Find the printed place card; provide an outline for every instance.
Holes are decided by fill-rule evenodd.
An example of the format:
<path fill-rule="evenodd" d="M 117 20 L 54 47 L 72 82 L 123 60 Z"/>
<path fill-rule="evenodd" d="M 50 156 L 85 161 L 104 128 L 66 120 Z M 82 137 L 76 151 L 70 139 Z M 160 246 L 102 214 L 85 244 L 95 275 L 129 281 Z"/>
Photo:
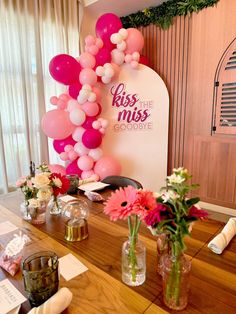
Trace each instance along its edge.
<path fill-rule="evenodd" d="M 3 235 L 16 230 L 19 228 L 13 224 L 9 221 L 5 221 L 5 222 L 0 223 L 0 235 Z"/>
<path fill-rule="evenodd" d="M 8 279 L 5 279 L 0 282 L 0 314 L 5 314 L 12 310 L 21 304 L 26 301 L 26 299 L 14 286 Z"/>
<path fill-rule="evenodd" d="M 73 255 L 70 253 L 60 258 L 59 259 L 59 265 L 60 273 L 64 278 L 67 282 L 68 281 L 73 278 L 88 270 L 88 268 L 82 263 Z"/>
<path fill-rule="evenodd" d="M 80 190 L 87 191 L 95 191 L 103 189 L 111 184 L 107 184 L 102 182 L 90 182 L 92 183 L 87 183 L 82 185 L 78 187 Z"/>
<path fill-rule="evenodd" d="M 70 196 L 71 195 L 67 195 L 60 197 L 60 200 L 66 203 L 70 201 L 77 200 L 78 200 L 78 198 Z"/>

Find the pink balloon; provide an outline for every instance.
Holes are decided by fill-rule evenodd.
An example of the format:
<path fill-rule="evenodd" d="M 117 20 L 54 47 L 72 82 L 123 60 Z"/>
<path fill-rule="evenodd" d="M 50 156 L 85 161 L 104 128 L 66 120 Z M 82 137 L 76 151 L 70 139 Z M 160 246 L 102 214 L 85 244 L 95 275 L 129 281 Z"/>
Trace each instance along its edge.
<path fill-rule="evenodd" d="M 150 62 L 148 58 L 146 56 L 142 55 L 140 55 L 139 63 L 147 66 L 150 66 Z"/>
<path fill-rule="evenodd" d="M 68 90 L 69 94 L 72 98 L 77 99 L 77 98 L 82 87 L 82 85 L 78 82 L 75 83 L 71 85 L 70 85 Z"/>
<path fill-rule="evenodd" d="M 64 139 L 70 135 L 73 131 L 75 127 L 71 122 L 69 118 L 69 113 L 63 110 L 56 109 L 54 110 L 48 111 L 43 117 L 41 121 L 41 126 L 44 133 L 49 137 L 55 139 Z"/>
<path fill-rule="evenodd" d="M 101 133 L 97 130 L 91 129 L 89 129 L 85 131 L 82 137 L 82 141 L 85 147 L 89 148 L 90 149 L 96 148 L 100 145 L 102 141 L 102 137 Z"/>
<path fill-rule="evenodd" d="M 110 63 L 111 61 L 111 54 L 109 50 L 105 47 L 104 47 L 100 49 L 97 54 L 95 58 L 96 58 L 96 67 L 98 66 L 102 66 L 106 63 Z"/>
<path fill-rule="evenodd" d="M 71 135 L 69 137 L 59 140 L 54 140 L 53 142 L 53 146 L 56 152 L 59 153 L 64 152 L 64 148 L 66 145 L 70 145 L 74 146 L 76 143 L 75 139 L 74 141 Z"/>
<path fill-rule="evenodd" d="M 68 154 L 67 152 L 64 152 L 60 153 L 60 156 L 61 160 L 66 161 L 69 159 Z"/>
<path fill-rule="evenodd" d="M 101 180 L 108 176 L 113 175 L 120 175 L 121 171 L 121 166 L 120 164 L 114 157 L 110 156 L 104 156 L 98 160 L 94 167 L 94 172 L 99 176 Z"/>
<path fill-rule="evenodd" d="M 117 33 L 122 26 L 121 19 L 120 21 L 119 17 L 112 13 L 106 13 L 99 17 L 96 23 L 96 28 L 95 26 L 97 38 L 98 37 L 100 37 L 103 41 L 108 40 L 110 41 L 110 37 L 113 33 Z"/>
<path fill-rule="evenodd" d="M 127 54 L 131 54 L 134 52 L 140 52 L 142 49 L 144 45 L 144 39 L 142 34 L 138 29 L 134 28 L 130 28 L 126 30 L 128 31 L 128 36 L 126 40 L 126 48 L 125 53 Z"/>
<path fill-rule="evenodd" d="M 91 117 L 87 116 L 85 121 L 82 125 L 83 128 L 86 129 L 92 129 L 92 125 L 95 120 L 96 120 L 95 117 Z"/>
<path fill-rule="evenodd" d="M 63 165 L 55 164 L 49 164 L 48 166 L 49 170 L 53 173 L 60 173 L 62 175 L 66 175 L 66 171 L 65 167 L 61 166 Z"/>
<path fill-rule="evenodd" d="M 57 103 L 57 108 L 62 110 L 66 109 L 67 104 L 65 100 L 61 99 L 59 99 Z"/>
<path fill-rule="evenodd" d="M 100 88 L 96 86 L 94 86 L 93 89 L 93 91 L 96 95 L 96 100 L 98 103 L 101 99 L 101 88 Z"/>
<path fill-rule="evenodd" d="M 59 98 L 60 99 L 66 101 L 66 102 L 72 98 L 68 95 L 69 94 L 64 93 L 60 95 Z"/>
<path fill-rule="evenodd" d="M 82 170 L 78 168 L 77 161 L 79 159 L 75 159 L 75 160 L 71 162 L 71 163 L 67 165 L 66 170 L 66 174 L 78 174 L 76 175 L 80 176 L 82 172 Z"/>
<path fill-rule="evenodd" d="M 116 65 L 118 64 L 112 63 L 111 64 L 113 69 L 115 73 L 113 77 L 112 78 L 113 81 L 117 81 L 119 77 L 120 71 L 121 70 L 120 66 Z"/>
<path fill-rule="evenodd" d="M 93 170 L 89 170 L 87 171 L 83 171 L 81 175 L 82 180 L 83 179 L 87 179 L 94 175 L 94 171 Z"/>
<path fill-rule="evenodd" d="M 82 68 L 92 68 L 94 67 L 96 62 L 95 57 L 91 54 L 87 52 L 83 52 L 81 55 L 79 61 L 80 59 L 80 64 Z"/>
<path fill-rule="evenodd" d="M 64 151 L 67 152 L 74 150 L 74 146 L 69 144 L 70 145 L 67 145 L 64 147 Z"/>
<path fill-rule="evenodd" d="M 82 69 L 79 76 L 79 80 L 82 85 L 87 84 L 91 86 L 95 85 L 97 81 L 97 76 L 95 72 L 91 69 L 85 68 L 87 69 Z"/>
<path fill-rule="evenodd" d="M 62 54 L 58 55 L 53 58 L 52 59 L 49 64 L 49 70 L 52 77 L 57 81 L 66 85 L 68 85 L 72 84 L 77 81 L 78 81 L 79 74 L 81 70 L 80 64 L 78 63 L 76 59 L 69 55 L 65 54 Z"/>
<path fill-rule="evenodd" d="M 99 110 L 96 116 L 97 117 L 101 114 L 102 110 L 102 108 L 100 104 L 98 102 L 97 104 L 99 108 Z"/>
<path fill-rule="evenodd" d="M 59 101 L 58 97 L 54 96 L 53 95 L 50 99 L 50 103 L 53 105 L 57 105 L 58 99 Z"/>
<path fill-rule="evenodd" d="M 82 170 L 85 171 L 91 170 L 93 167 L 94 162 L 92 158 L 91 157 L 87 155 L 84 155 L 80 157 L 77 162 L 78 167 Z"/>
<path fill-rule="evenodd" d="M 78 156 L 78 154 L 74 151 L 69 151 L 68 153 L 68 157 L 70 161 L 71 161 L 75 160 Z"/>
<path fill-rule="evenodd" d="M 88 154 L 89 156 L 93 158 L 94 161 L 97 161 L 102 157 L 103 153 L 102 149 L 101 148 L 97 148 L 95 149 L 91 149 Z"/>
<path fill-rule="evenodd" d="M 92 117 L 96 116 L 99 112 L 99 107 L 97 103 L 95 102 L 85 102 L 82 106 L 83 111 L 85 112 L 87 116 Z"/>

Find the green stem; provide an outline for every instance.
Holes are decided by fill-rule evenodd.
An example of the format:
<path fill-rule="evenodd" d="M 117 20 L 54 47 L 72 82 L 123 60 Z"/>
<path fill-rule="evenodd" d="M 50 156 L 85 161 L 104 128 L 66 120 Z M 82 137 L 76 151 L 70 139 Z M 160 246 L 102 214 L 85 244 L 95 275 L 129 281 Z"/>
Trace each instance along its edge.
<path fill-rule="evenodd" d="M 129 259 L 131 267 L 131 271 L 132 281 L 135 282 L 136 280 L 137 271 L 136 267 L 137 265 L 136 250 L 136 246 L 138 231 L 141 223 L 136 214 L 133 218 L 133 225 L 132 222 L 132 218 L 130 217 L 128 217 L 128 222 L 130 234 L 130 239 L 129 237 L 130 244 Z"/>

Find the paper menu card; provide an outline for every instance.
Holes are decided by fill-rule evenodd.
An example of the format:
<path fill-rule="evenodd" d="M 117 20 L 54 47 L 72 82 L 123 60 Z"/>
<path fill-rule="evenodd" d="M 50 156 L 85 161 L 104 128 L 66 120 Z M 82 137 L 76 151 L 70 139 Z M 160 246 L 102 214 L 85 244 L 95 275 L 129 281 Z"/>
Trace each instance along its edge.
<path fill-rule="evenodd" d="M 80 190 L 87 191 L 93 191 L 100 190 L 110 185 L 111 184 L 107 184 L 102 182 L 90 182 L 92 183 L 87 183 L 82 185 L 78 187 Z"/>
<path fill-rule="evenodd" d="M 0 235 L 3 235 L 16 230 L 19 228 L 13 224 L 9 221 L 3 221 L 5 222 L 0 223 Z"/>
<path fill-rule="evenodd" d="M 88 268 L 82 263 L 73 255 L 70 253 L 60 258 L 59 259 L 59 267 L 60 273 L 65 279 L 67 281 L 88 270 Z"/>
<path fill-rule="evenodd" d="M 26 299 L 14 286 L 8 279 L 3 279 L 5 280 L 0 281 L 0 314 L 5 314 L 7 313 L 18 306 L 19 305 L 26 301 Z"/>

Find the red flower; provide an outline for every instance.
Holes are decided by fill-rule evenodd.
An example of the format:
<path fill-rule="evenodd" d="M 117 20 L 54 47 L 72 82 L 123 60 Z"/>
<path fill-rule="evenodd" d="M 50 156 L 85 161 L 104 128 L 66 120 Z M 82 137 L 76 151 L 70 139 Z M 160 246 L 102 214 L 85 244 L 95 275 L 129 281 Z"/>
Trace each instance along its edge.
<path fill-rule="evenodd" d="M 192 218 L 192 217 L 197 219 L 201 218 L 200 219 L 206 218 L 208 215 L 207 211 L 200 209 L 195 206 L 193 206 L 189 209 L 188 218 Z"/>
<path fill-rule="evenodd" d="M 155 209 L 152 210 L 148 212 L 147 216 L 145 217 L 145 221 L 148 226 L 154 226 L 161 221 L 161 212 L 163 212 L 167 210 L 166 206 L 160 203 L 158 203 Z"/>
<path fill-rule="evenodd" d="M 65 194 L 69 188 L 70 183 L 69 179 L 68 179 L 64 176 L 63 176 L 59 173 L 52 173 L 49 177 L 49 178 L 51 182 L 51 186 L 53 191 L 53 195 L 56 196 L 57 196 L 60 194 Z"/>

